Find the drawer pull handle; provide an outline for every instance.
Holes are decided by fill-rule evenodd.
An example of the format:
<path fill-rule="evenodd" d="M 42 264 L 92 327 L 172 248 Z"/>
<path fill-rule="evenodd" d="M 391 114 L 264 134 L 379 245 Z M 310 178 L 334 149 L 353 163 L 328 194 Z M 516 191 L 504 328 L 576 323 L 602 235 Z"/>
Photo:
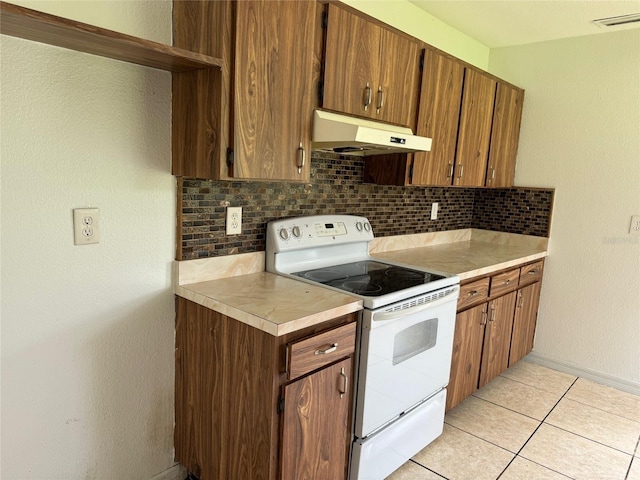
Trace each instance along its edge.
<path fill-rule="evenodd" d="M 345 373 L 344 368 L 341 368 L 340 376 L 342 377 L 343 383 L 342 387 L 339 391 L 340 397 L 341 399 L 347 393 L 348 385 L 348 378 L 346 374 Z"/>
<path fill-rule="evenodd" d="M 468 296 L 473 297 L 473 296 L 477 296 L 479 292 L 477 290 L 473 290 L 469 292 L 468 291 Z"/>
<path fill-rule="evenodd" d="M 338 344 L 334 343 L 325 349 L 320 349 L 316 350 L 314 354 L 317 355 L 322 355 L 331 353 L 337 350 Z"/>
<path fill-rule="evenodd" d="M 509 285 L 511 281 L 512 280 L 508 279 L 504 282 L 504 285 Z"/>
<path fill-rule="evenodd" d="M 537 270 L 534 269 L 534 270 L 529 271 L 528 274 L 529 275 L 536 275 L 538 273 Z"/>

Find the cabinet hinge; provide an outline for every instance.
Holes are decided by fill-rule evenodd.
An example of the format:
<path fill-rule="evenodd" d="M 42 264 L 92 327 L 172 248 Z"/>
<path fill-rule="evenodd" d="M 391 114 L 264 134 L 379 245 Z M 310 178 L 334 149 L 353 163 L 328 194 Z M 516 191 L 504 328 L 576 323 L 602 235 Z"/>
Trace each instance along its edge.
<path fill-rule="evenodd" d="M 277 413 L 280 414 L 284 412 L 285 401 L 283 397 L 281 396 L 278 397 L 278 402 Z"/>
<path fill-rule="evenodd" d="M 320 105 L 321 105 L 323 101 L 324 89 L 324 82 L 321 80 L 318 81 L 317 92 L 318 98 Z"/>
<path fill-rule="evenodd" d="M 233 149 L 229 148 L 227 148 L 227 155 L 226 162 L 228 167 L 233 167 L 234 163 L 234 153 Z"/>
<path fill-rule="evenodd" d="M 413 171 L 414 165 L 412 162 L 409 168 L 408 177 L 408 179 L 410 184 L 412 183 L 413 175 Z"/>
<path fill-rule="evenodd" d="M 424 70 L 424 66 L 426 50 L 423 49 L 420 58 L 419 65 L 420 71 L 422 71 Z"/>
<path fill-rule="evenodd" d="M 328 25 L 328 16 L 326 11 L 324 11 L 322 12 L 321 21 L 321 28 L 323 29 L 327 29 Z"/>

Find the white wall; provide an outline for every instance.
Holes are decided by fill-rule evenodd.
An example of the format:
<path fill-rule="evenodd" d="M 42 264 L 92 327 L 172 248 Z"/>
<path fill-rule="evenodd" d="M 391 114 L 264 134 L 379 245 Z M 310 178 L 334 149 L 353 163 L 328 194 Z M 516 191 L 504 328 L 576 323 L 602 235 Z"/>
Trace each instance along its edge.
<path fill-rule="evenodd" d="M 431 45 L 471 64 L 485 70 L 488 68 L 490 49 L 476 40 L 446 24 L 407 0 L 340 0 L 344 3 L 370 16 L 378 19 Z"/>
<path fill-rule="evenodd" d="M 556 187 L 556 193 L 548 260 L 546 265 L 534 352 L 541 358 L 583 370 L 638 390 L 640 385 L 640 237 L 628 234 L 631 214 L 640 215 L 640 29 L 491 50 L 490 71 L 526 89 L 516 180 L 517 185 Z"/>
<path fill-rule="evenodd" d="M 170 73 L 155 70 L 3 36 L 0 45 L 1 184 L 1 419 L 1 478 L 6 479 L 144 479 L 169 469 L 173 463 L 174 339 L 174 311 L 170 269 L 175 246 L 175 181 L 170 172 Z M 139 2 L 20 2 L 21 4 L 167 43 L 171 43 L 171 1 Z M 99 207 L 103 237 L 98 245 L 73 246 L 72 208 Z"/>

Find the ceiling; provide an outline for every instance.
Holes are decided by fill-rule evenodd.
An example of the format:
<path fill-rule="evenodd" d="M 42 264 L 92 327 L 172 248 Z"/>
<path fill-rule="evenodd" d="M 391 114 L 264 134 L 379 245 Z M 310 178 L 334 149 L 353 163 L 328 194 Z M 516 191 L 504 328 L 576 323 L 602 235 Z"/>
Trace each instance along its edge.
<path fill-rule="evenodd" d="M 628 28 L 640 28 L 640 22 L 630 26 L 603 28 L 593 24 L 593 20 L 631 14 L 640 13 L 640 0 L 409 0 L 414 4 L 440 20 L 490 48 L 494 48 L 532 43 L 563 38 L 610 32 Z"/>

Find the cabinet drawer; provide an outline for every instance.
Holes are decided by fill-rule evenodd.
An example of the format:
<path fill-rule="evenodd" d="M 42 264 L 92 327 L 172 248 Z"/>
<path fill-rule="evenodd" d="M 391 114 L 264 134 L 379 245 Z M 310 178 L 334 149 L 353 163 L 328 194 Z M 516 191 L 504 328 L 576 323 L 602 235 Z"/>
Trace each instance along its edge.
<path fill-rule="evenodd" d="M 467 307 L 481 302 L 486 301 L 489 292 L 490 278 L 488 277 L 460 286 L 460 295 L 458 300 L 457 309 L 461 310 Z"/>
<path fill-rule="evenodd" d="M 518 268 L 503 273 L 492 276 L 491 279 L 490 296 L 492 297 L 497 296 L 510 291 L 517 287 L 520 273 L 520 269 Z"/>
<path fill-rule="evenodd" d="M 293 342 L 287 345 L 287 357 L 288 359 L 287 378 L 292 379 L 296 378 L 353 353 L 355 349 L 356 327 L 356 321 L 345 325 L 341 326 L 301 340 Z"/>
<path fill-rule="evenodd" d="M 540 281 L 542 277 L 544 261 L 540 261 L 538 262 L 521 267 L 520 278 L 519 284 L 524 285 L 538 281 Z"/>

